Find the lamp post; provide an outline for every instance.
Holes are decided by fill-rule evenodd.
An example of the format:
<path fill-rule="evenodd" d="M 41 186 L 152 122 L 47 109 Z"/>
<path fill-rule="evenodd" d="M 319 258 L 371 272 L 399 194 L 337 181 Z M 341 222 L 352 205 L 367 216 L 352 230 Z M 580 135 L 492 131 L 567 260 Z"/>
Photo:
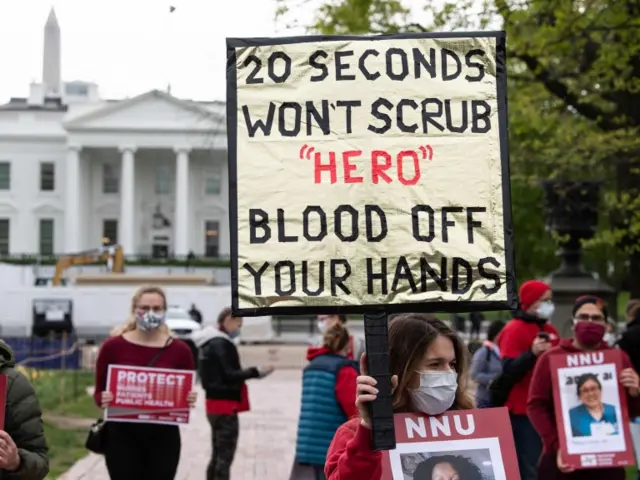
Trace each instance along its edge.
<path fill-rule="evenodd" d="M 548 279 L 552 289 L 556 308 L 552 321 L 563 336 L 571 335 L 572 318 L 571 309 L 576 297 L 586 294 L 597 295 L 605 300 L 613 317 L 617 314 L 615 289 L 599 279 L 585 269 L 582 263 L 582 242 L 595 236 L 598 223 L 598 204 L 602 182 L 596 181 L 564 180 L 546 180 L 541 183 L 544 193 L 544 198 L 547 215 L 547 231 L 557 234 L 559 238 L 559 249 L 557 254 L 561 260 L 559 268 L 552 272 Z"/>

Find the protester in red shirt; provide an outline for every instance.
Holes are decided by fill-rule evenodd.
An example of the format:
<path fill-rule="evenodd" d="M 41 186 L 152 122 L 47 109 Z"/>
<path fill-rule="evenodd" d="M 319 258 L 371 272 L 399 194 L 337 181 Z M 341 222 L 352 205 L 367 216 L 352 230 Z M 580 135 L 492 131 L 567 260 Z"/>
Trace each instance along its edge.
<path fill-rule="evenodd" d="M 172 337 L 165 323 L 167 303 L 164 291 L 160 287 L 146 286 L 139 289 L 132 298 L 131 317 L 126 324 L 112 332 L 112 337 L 104 342 L 98 356 L 95 373 L 95 402 L 104 409 L 114 400 L 114 393 L 106 390 L 109 365 L 119 365 L 194 370 L 193 357 L 189 348 L 185 343 Z M 139 423 L 106 422 L 106 434 L 105 461 L 111 480 L 145 479 L 174 480 L 178 465 L 181 447 L 179 426 Z M 192 406 L 196 403 L 196 391 L 188 393 L 188 403 Z"/>
<path fill-rule="evenodd" d="M 468 387 L 468 377 L 465 345 L 455 333 L 443 322 L 431 316 L 419 314 L 404 314 L 396 317 L 389 322 L 389 356 L 394 412 L 418 412 L 430 415 L 438 415 L 448 410 L 474 409 L 473 399 Z M 382 472 L 382 452 L 373 452 L 371 425 L 367 404 L 377 398 L 376 380 L 366 374 L 366 353 L 360 361 L 361 374 L 357 380 L 357 396 L 356 403 L 360 415 L 344 424 L 338 429 L 330 446 L 325 465 L 326 480 L 380 480 Z"/>
<path fill-rule="evenodd" d="M 496 342 L 500 351 L 503 367 L 501 379 L 509 390 L 505 405 L 509 410 L 518 460 L 521 480 L 536 480 L 536 469 L 541 450 L 541 441 L 526 414 L 526 405 L 531 377 L 538 356 L 559 342 L 558 332 L 549 322 L 554 310 L 551 288 L 546 283 L 532 279 L 522 284 L 519 292 L 520 308 L 499 335 Z"/>
<path fill-rule="evenodd" d="M 358 363 L 346 358 L 349 347 L 349 331 L 338 321 L 323 334 L 323 346 L 316 348 L 308 354 L 309 364 L 305 367 L 302 377 L 302 391 L 300 417 L 299 417 L 294 465 L 289 480 L 297 480 L 305 478 L 325 478 L 323 473 L 328 449 L 336 431 L 344 422 L 358 414 L 356 403 L 356 381 L 358 374 Z"/>
<path fill-rule="evenodd" d="M 547 480 L 575 479 L 586 480 L 598 480 L 602 478 L 609 480 L 625 480 L 625 468 L 617 468 L 573 471 L 563 460 L 559 447 L 558 429 L 555 414 L 550 365 L 550 356 L 557 353 L 566 353 L 605 350 L 612 348 L 603 339 L 606 329 L 607 310 L 604 303 L 599 297 L 585 296 L 577 299 L 572 310 L 574 321 L 574 338 L 563 339 L 559 345 L 545 352 L 537 362 L 532 378 L 527 406 L 527 412 L 535 429 L 543 440 L 543 451 L 538 468 L 538 477 Z M 630 358 L 621 350 L 623 369 L 619 376 L 620 385 L 627 390 L 630 417 L 640 414 L 639 381 L 637 373 L 633 370 Z"/>

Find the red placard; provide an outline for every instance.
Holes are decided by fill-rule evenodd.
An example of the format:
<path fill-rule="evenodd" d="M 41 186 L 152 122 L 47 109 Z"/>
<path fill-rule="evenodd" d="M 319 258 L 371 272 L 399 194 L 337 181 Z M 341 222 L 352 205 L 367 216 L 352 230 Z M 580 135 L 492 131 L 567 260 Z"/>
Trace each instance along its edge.
<path fill-rule="evenodd" d="M 576 469 L 623 467 L 633 465 L 635 461 L 629 426 L 626 391 L 619 383 L 619 378 L 622 367 L 622 354 L 617 348 L 599 351 L 568 354 L 555 354 L 550 357 L 556 421 L 563 461 Z"/>
<path fill-rule="evenodd" d="M 520 480 L 517 458 L 509 416 L 506 408 L 494 408 L 460 411 L 451 411 L 437 417 L 413 414 L 398 414 L 394 415 L 397 446 L 394 450 L 383 452 L 383 469 L 382 480 L 396 480 L 432 478 L 452 478 L 457 472 L 459 478 L 491 478 L 495 480 Z"/>
<path fill-rule="evenodd" d="M 187 400 L 188 394 L 192 391 L 194 383 L 194 371 L 158 368 L 115 365 L 110 365 L 108 371 L 107 390 L 113 393 L 114 399 L 105 411 L 105 420 L 111 421 L 166 424 L 178 425 L 190 423 L 190 408 Z"/>
<path fill-rule="evenodd" d="M 7 376 L 5 374 L 1 374 L 0 377 L 0 430 L 4 430 L 5 421 L 6 403 L 7 380 Z"/>

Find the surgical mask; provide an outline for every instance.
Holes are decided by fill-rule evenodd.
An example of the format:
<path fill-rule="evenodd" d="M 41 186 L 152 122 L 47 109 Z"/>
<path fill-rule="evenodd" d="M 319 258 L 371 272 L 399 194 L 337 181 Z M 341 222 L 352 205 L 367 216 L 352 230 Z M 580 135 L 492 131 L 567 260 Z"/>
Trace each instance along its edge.
<path fill-rule="evenodd" d="M 230 333 L 227 333 L 228 336 L 232 339 L 236 339 L 240 334 L 240 329 L 238 329 Z"/>
<path fill-rule="evenodd" d="M 546 319 L 550 319 L 555 311 L 555 304 L 551 301 L 546 301 L 541 303 L 539 307 L 537 308 L 536 313 L 539 318 Z"/>
<path fill-rule="evenodd" d="M 325 333 L 328 327 L 326 322 L 321 320 L 317 322 L 317 327 L 320 333 L 323 334 Z"/>
<path fill-rule="evenodd" d="M 141 330 L 146 332 L 155 330 L 165 323 L 165 312 L 141 311 L 135 313 L 135 320 L 138 328 Z"/>
<path fill-rule="evenodd" d="M 574 334 L 577 341 L 582 345 L 586 347 L 594 347 L 598 345 L 602 342 L 607 327 L 601 323 L 581 321 L 574 322 Z"/>
<path fill-rule="evenodd" d="M 421 372 L 420 377 L 420 386 L 416 389 L 410 392 L 413 404 L 416 409 L 428 415 L 439 415 L 450 409 L 454 402 L 457 389 L 457 373 L 452 370 L 444 372 L 436 371 Z"/>

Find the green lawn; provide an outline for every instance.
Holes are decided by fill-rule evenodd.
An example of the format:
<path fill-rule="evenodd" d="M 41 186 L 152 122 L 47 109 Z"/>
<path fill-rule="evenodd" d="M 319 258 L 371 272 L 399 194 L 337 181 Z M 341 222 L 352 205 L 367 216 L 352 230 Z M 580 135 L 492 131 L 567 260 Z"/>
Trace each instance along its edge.
<path fill-rule="evenodd" d="M 30 379 L 36 390 L 43 412 L 46 438 L 49 446 L 50 472 L 48 479 L 56 479 L 67 470 L 78 460 L 87 454 L 84 444 L 88 430 L 87 423 L 100 417 L 102 412 L 94 405 L 93 398 L 86 393 L 87 387 L 92 386 L 94 381 L 93 373 L 89 372 L 59 371 L 38 371 L 26 369 L 22 372 Z"/>
<path fill-rule="evenodd" d="M 632 468 L 628 468 L 627 471 L 626 479 L 629 480 L 636 480 L 638 477 L 638 472 L 636 468 L 634 467 Z"/>

